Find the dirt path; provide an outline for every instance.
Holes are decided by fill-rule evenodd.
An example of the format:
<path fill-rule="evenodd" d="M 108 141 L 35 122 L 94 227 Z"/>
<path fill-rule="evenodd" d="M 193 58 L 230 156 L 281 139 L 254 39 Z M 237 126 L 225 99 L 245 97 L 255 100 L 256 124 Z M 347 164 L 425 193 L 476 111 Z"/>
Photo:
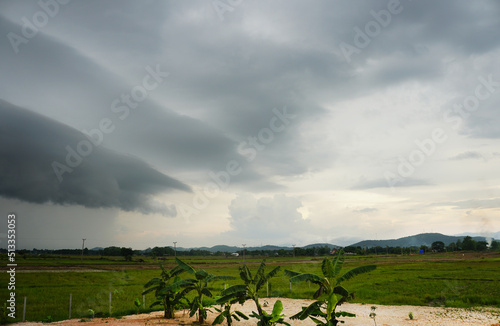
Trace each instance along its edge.
<path fill-rule="evenodd" d="M 451 326 L 460 325 L 475 326 L 500 324 L 500 308 L 459 309 L 451 308 L 409 306 L 390 306 L 376 305 L 376 326 L 396 326 L 400 325 L 425 326 Z M 195 317 L 189 317 L 187 313 L 181 311 L 176 313 L 176 320 L 167 320 L 162 318 L 162 312 L 154 312 L 150 314 L 131 315 L 120 318 L 98 318 L 81 323 L 79 319 L 66 320 L 49 324 L 27 322 L 13 325 L 32 326 L 52 325 L 67 326 L 84 326 L 105 325 L 109 326 L 128 325 L 193 325 Z M 370 326 L 375 325 L 373 320 L 369 316 L 371 309 L 371 305 L 351 304 L 343 304 L 339 310 L 357 314 L 355 318 L 344 318 L 346 326 L 351 325 L 363 325 Z M 280 299 L 283 303 L 285 316 L 290 316 L 300 311 L 302 306 L 308 306 L 312 300 Z M 252 302 L 246 302 L 243 306 L 235 305 L 235 309 L 239 310 L 248 315 L 256 308 Z M 312 326 L 316 325 L 311 320 L 299 321 L 291 320 L 285 319 L 293 326 Z M 261 299 L 261 303 L 268 302 L 268 307 L 264 310 L 271 312 L 276 297 L 268 299 Z M 255 318 L 247 321 L 237 322 L 235 326 L 252 326 L 256 325 Z M 208 324 L 210 325 L 216 315 L 209 313 Z M 414 320 L 410 320 L 408 316 L 409 312 L 413 312 Z"/>

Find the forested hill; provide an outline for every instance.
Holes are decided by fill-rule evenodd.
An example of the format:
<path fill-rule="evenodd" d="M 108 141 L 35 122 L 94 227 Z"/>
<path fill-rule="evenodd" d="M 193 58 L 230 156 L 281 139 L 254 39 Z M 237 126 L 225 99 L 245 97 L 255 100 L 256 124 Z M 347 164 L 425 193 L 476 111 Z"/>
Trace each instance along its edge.
<path fill-rule="evenodd" d="M 427 246 L 431 246 L 433 242 L 440 241 L 447 245 L 454 243 L 459 240 L 462 241 L 466 236 L 451 236 L 445 235 L 438 233 L 423 233 L 415 235 L 404 237 L 396 239 L 380 240 L 366 240 L 350 245 L 350 246 L 354 247 L 358 246 L 364 248 L 364 247 L 368 248 L 380 246 L 381 247 L 419 247 L 423 245 Z M 487 239 L 484 237 L 477 236 L 472 238 L 473 240 L 478 241 L 484 241 Z"/>

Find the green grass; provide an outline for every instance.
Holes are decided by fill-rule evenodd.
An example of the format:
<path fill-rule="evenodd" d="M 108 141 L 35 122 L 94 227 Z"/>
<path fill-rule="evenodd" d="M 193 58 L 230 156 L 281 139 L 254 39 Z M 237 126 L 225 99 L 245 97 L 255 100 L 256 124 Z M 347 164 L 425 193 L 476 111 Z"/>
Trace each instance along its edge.
<path fill-rule="evenodd" d="M 343 284 L 347 289 L 355 292 L 356 296 L 353 302 L 372 304 L 403 305 L 433 305 L 453 307 L 500 306 L 500 254 L 472 255 L 463 256 L 453 253 L 445 254 L 402 256 L 369 256 L 347 257 L 343 272 L 365 264 L 377 264 L 376 270 L 353 279 Z M 26 319 L 32 321 L 47 320 L 49 315 L 53 321 L 68 319 L 69 297 L 72 293 L 72 318 L 89 318 L 89 309 L 93 309 L 97 317 L 108 316 L 109 292 L 112 293 L 112 316 L 136 313 L 134 300 L 137 296 L 142 301 L 143 285 L 150 279 L 160 275 L 159 264 L 150 259 L 143 263 L 132 263 L 117 259 L 86 259 L 82 265 L 79 257 L 65 257 L 51 258 L 37 258 L 19 259 L 16 277 L 16 321 L 20 321 L 22 316 L 23 298 L 27 296 L 27 308 Z M 289 280 L 283 273 L 284 269 L 320 274 L 321 257 L 273 258 L 268 258 L 267 272 L 276 266 L 281 266 L 281 271 L 270 282 L 270 296 L 310 299 L 317 288 L 312 284 L 310 290 L 307 282 L 292 285 L 291 292 Z M 240 283 L 237 267 L 242 264 L 242 258 L 206 257 L 181 257 L 181 259 L 196 268 L 202 268 L 213 274 L 236 276 L 236 280 L 224 282 L 229 286 Z M 25 273 L 21 272 L 22 268 L 57 268 L 100 268 L 102 272 L 45 272 Z M 256 271 L 262 258 L 245 257 L 252 272 Z M 223 282 L 218 282 L 211 285 L 212 293 L 217 294 L 225 287 Z M 9 294 L 6 286 L 1 286 L 0 291 L 0 301 L 5 302 Z M 0 284 L 8 284 L 8 274 L 0 272 Z M 146 297 L 146 311 L 155 298 L 149 293 Z M 174 266 L 173 258 L 160 262 L 169 267 Z M 265 286 L 260 296 L 266 297 Z"/>

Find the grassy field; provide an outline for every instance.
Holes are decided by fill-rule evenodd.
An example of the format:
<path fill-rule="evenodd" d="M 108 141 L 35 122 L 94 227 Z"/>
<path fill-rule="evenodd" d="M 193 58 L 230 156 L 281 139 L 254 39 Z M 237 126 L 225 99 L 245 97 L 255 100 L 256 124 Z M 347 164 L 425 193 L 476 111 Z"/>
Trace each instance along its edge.
<path fill-rule="evenodd" d="M 376 270 L 353 279 L 343 285 L 357 294 L 353 302 L 371 304 L 402 305 L 430 305 L 456 307 L 491 306 L 500 307 L 500 253 L 457 253 L 402 256 L 390 255 L 346 257 L 345 271 L 357 266 L 372 264 L 378 265 Z M 16 279 L 16 321 L 21 321 L 24 296 L 27 297 L 26 319 L 35 321 L 68 319 L 70 293 L 72 297 L 72 318 L 89 318 L 89 309 L 93 310 L 96 316 L 107 316 L 109 312 L 109 292 L 112 298 L 111 314 L 116 316 L 135 313 L 134 298 L 142 299 L 143 286 L 149 279 L 159 276 L 159 263 L 148 259 L 144 262 L 126 262 L 121 258 L 109 258 L 101 259 L 87 256 L 82 264 L 79 257 L 19 258 Z M 321 257 L 274 258 L 267 259 L 268 269 L 281 265 L 281 271 L 270 283 L 269 296 L 294 298 L 311 298 L 316 288 L 306 283 L 290 285 L 288 278 L 283 273 L 284 269 L 321 274 L 320 267 Z M 229 275 L 238 277 L 238 267 L 243 263 L 242 258 L 206 257 L 180 257 L 183 261 L 216 275 Z M 0 272 L 0 299 L 2 304 L 8 299 L 9 293 L 7 289 L 8 275 Z M 255 271 L 261 258 L 246 257 L 246 263 Z M 224 287 L 224 283 L 212 284 L 213 293 L 219 293 Z M 146 297 L 146 312 L 154 297 L 149 293 Z M 169 267 L 175 266 L 171 258 L 161 263 Z M 240 283 L 237 279 L 226 283 L 230 285 Z M 264 289 L 262 297 L 268 295 Z M 96 272 L 81 271 L 91 269 Z"/>

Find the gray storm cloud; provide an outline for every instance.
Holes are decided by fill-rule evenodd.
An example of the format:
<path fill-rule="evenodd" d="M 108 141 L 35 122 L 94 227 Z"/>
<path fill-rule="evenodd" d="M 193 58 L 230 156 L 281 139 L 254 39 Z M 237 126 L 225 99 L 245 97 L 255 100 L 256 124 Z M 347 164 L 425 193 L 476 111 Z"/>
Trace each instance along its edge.
<path fill-rule="evenodd" d="M 336 237 L 340 228 L 344 239 L 365 238 L 364 232 L 380 232 L 395 237 L 414 230 L 414 221 L 424 224 L 427 215 L 445 230 L 471 229 L 472 217 L 455 224 L 460 209 L 490 210 L 498 203 L 500 128 L 499 1 L 415 1 L 307 2 L 294 0 L 226 2 L 233 10 L 218 13 L 211 1 L 190 1 L 72 0 L 43 25 L 32 18 L 44 16 L 43 1 L 1 0 L 0 9 L 0 98 L 9 103 L 0 103 L 0 206 L 25 216 L 28 225 L 50 238 L 55 225 L 63 225 L 76 235 L 80 219 L 99 224 L 100 213 L 107 214 L 108 233 L 130 240 L 152 234 L 162 241 L 174 233 L 203 246 L 211 225 L 233 239 L 252 238 L 272 243 Z M 163 229 L 108 215 L 131 210 L 134 216 L 156 212 L 173 217 L 182 203 L 190 204 L 215 180 L 210 176 L 226 174 L 228 162 L 235 161 L 242 168 L 198 216 L 206 223 L 186 226 L 177 219 L 165 219 Z M 86 130 L 93 130 L 109 119 L 116 128 L 75 167 L 66 163 L 67 145 L 75 151 Z M 420 153 L 422 141 L 430 137 L 433 128 L 442 128 L 448 137 L 412 166 L 408 164 L 412 153 Z M 285 108 L 296 117 L 281 131 L 269 134 L 274 109 Z M 142 88 L 152 69 L 159 72 L 158 85 L 130 104 L 123 99 Z M 27 24 L 39 24 L 37 33 L 27 33 Z M 344 43 L 352 47 L 348 59 L 341 49 Z M 13 46 L 12 33 L 26 39 Z M 54 172 L 53 162 L 57 161 L 62 183 Z M 397 234 L 385 225 L 403 225 Z M 450 205 L 431 205 L 435 200 Z"/>
<path fill-rule="evenodd" d="M 91 208 L 117 208 L 127 211 L 136 211 L 144 213 L 160 213 L 166 216 L 176 216 L 176 206 L 161 203 L 154 200 L 154 195 L 171 190 L 190 191 L 189 186 L 156 170 L 138 158 L 108 150 L 95 145 L 87 156 L 81 156 L 81 162 L 68 166 L 68 158 L 77 163 L 78 144 L 84 141 L 91 144 L 85 135 L 70 127 L 4 101 L 0 101 L 0 135 L 0 196 L 35 203 L 43 203 L 50 202 L 62 205 L 80 205 Z M 54 161 L 60 169 L 54 168 Z"/>

